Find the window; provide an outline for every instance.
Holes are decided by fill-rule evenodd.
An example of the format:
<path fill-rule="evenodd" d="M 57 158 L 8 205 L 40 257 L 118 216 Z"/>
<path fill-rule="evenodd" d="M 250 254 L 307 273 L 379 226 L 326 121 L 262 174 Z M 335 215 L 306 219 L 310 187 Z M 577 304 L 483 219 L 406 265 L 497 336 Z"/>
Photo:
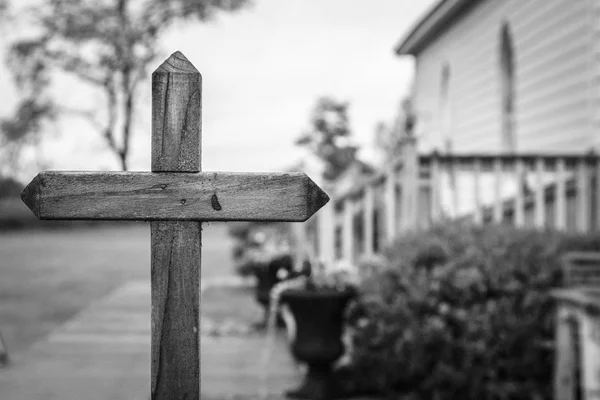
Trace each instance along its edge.
<path fill-rule="evenodd" d="M 502 149 L 505 151 L 514 152 L 516 148 L 515 119 L 515 60 L 514 49 L 511 31 L 507 23 L 504 23 L 501 30 L 500 47 L 500 76 L 501 98 L 501 109 Z"/>

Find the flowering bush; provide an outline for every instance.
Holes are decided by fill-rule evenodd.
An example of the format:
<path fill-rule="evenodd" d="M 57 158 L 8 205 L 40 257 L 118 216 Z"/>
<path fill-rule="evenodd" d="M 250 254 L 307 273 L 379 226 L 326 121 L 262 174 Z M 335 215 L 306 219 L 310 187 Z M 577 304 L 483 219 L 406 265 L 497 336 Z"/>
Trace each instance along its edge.
<path fill-rule="evenodd" d="M 571 250 L 600 250 L 600 237 L 522 230 L 504 226 L 477 227 L 461 224 L 450 224 L 400 238 L 387 251 L 385 260 L 374 260 L 362 265 L 358 301 L 348 314 L 351 329 L 352 357 L 351 391 L 386 393 L 409 393 L 416 399 L 514 399 L 551 398 L 554 354 L 554 304 L 549 295 L 549 290 L 562 285 L 561 254 Z"/>
<path fill-rule="evenodd" d="M 233 250 L 233 254 L 237 273 L 243 276 L 255 275 L 259 270 L 266 270 L 271 262 L 276 262 L 282 259 L 291 257 L 291 250 L 287 237 L 279 225 L 254 224 L 243 229 L 239 227 L 235 229 L 232 228 L 230 234 L 237 239 Z M 286 278 L 282 275 L 281 279 Z"/>
<path fill-rule="evenodd" d="M 339 260 L 328 267 L 324 264 L 320 262 L 313 262 L 310 268 L 311 272 L 306 281 L 306 289 L 315 291 L 319 290 L 354 291 L 359 281 L 357 271 L 357 267 L 345 260 Z"/>

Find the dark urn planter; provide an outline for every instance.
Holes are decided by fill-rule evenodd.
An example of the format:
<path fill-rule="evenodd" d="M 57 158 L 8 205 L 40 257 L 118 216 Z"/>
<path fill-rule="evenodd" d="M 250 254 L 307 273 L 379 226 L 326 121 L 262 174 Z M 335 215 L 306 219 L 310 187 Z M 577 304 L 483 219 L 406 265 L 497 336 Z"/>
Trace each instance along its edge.
<path fill-rule="evenodd" d="M 291 349 L 294 357 L 308 365 L 308 370 L 303 382 L 299 388 L 286 393 L 288 397 L 303 399 L 322 400 L 337 398 L 341 395 L 339 386 L 333 377 L 332 364 L 344 354 L 344 345 L 341 339 L 342 335 L 345 309 L 355 293 L 351 291 L 296 289 L 291 289 L 282 293 L 281 301 L 288 305 L 296 323 L 296 334 Z"/>

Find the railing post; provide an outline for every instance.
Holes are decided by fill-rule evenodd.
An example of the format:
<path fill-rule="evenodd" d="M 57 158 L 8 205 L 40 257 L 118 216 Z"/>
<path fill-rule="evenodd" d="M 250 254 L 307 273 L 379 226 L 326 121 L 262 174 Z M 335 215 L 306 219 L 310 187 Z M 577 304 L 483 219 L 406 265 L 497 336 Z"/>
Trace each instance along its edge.
<path fill-rule="evenodd" d="M 319 245 L 319 259 L 326 265 L 331 265 L 335 258 L 335 214 L 335 199 L 332 194 L 330 202 L 320 210 L 316 217 L 317 217 L 317 228 L 319 231 L 318 235 Z M 329 190 L 328 193 L 333 193 L 333 190 Z M 297 226 L 301 224 L 293 224 Z M 325 189 L 332 189 L 328 187 Z"/>
<path fill-rule="evenodd" d="M 363 216 L 364 236 L 364 253 L 367 257 L 374 253 L 374 225 L 373 221 L 374 209 L 374 188 L 370 184 L 366 184 L 364 188 Z"/>
<path fill-rule="evenodd" d="M 535 227 L 540 229 L 544 228 L 546 224 L 545 217 L 545 186 L 544 181 L 545 165 L 545 161 L 543 157 L 537 158 L 535 163 L 536 179 L 536 183 L 534 203 L 534 223 Z"/>
<path fill-rule="evenodd" d="M 391 165 L 386 174 L 385 179 L 385 191 L 384 195 L 385 213 L 385 219 L 386 239 L 387 243 L 390 243 L 396 235 L 396 175 L 395 165 Z"/>
<path fill-rule="evenodd" d="M 493 219 L 495 223 L 501 223 L 503 219 L 503 212 L 502 189 L 502 158 L 498 157 L 494 159 L 494 173 L 495 177 L 494 186 L 494 192 L 493 215 Z"/>
<path fill-rule="evenodd" d="M 442 215 L 441 202 L 441 171 L 439 154 L 437 150 L 432 153 L 431 158 L 430 188 L 431 198 L 431 219 L 433 223 L 435 223 L 440 220 Z"/>
<path fill-rule="evenodd" d="M 563 158 L 558 158 L 556 162 L 556 173 L 555 196 L 555 228 L 561 230 L 566 229 L 566 190 L 565 167 L 565 162 Z"/>
<path fill-rule="evenodd" d="M 307 225 L 304 223 L 299 224 L 295 223 L 290 224 L 293 237 L 294 263 L 294 269 L 298 271 L 302 270 L 304 261 L 311 261 L 309 258 L 309 254 L 307 232 L 306 233 Z"/>
<path fill-rule="evenodd" d="M 401 225 L 404 230 L 413 230 L 417 228 L 419 212 L 418 211 L 420 186 L 419 188 L 419 179 L 420 171 L 419 158 L 416 145 L 416 138 L 413 136 L 408 136 L 403 139 L 402 148 L 401 191 L 402 201 L 401 199 L 402 213 L 401 211 L 402 218 Z"/>
<path fill-rule="evenodd" d="M 342 258 L 352 263 L 354 258 L 353 255 L 353 249 L 354 245 L 353 236 L 353 216 L 354 212 L 353 199 L 349 196 L 344 199 L 343 212 L 342 242 L 343 254 Z"/>
<path fill-rule="evenodd" d="M 516 227 L 523 227 L 525 220 L 524 215 L 525 211 L 524 194 L 524 187 L 526 175 L 525 174 L 525 168 L 524 163 L 522 159 L 517 159 L 515 162 L 515 174 L 517 185 L 517 187 L 514 204 L 514 223 Z"/>
<path fill-rule="evenodd" d="M 556 399 L 565 400 L 575 400 L 575 388 L 577 384 L 575 373 L 577 361 L 575 357 L 574 350 L 575 346 L 579 346 L 579 340 L 575 339 L 574 333 L 577 333 L 576 326 L 577 322 L 566 306 L 560 303 L 558 305 L 556 313 L 555 332 L 556 342 L 554 380 L 554 395 Z"/>
<path fill-rule="evenodd" d="M 580 232 L 588 232 L 590 229 L 591 193 L 590 188 L 590 181 L 588 171 L 588 160 L 587 157 L 580 160 L 577 166 L 576 193 L 577 197 L 577 230 Z"/>
<path fill-rule="evenodd" d="M 477 158 L 474 161 L 473 169 L 474 187 L 474 220 L 475 224 L 483 224 L 483 217 L 481 195 L 481 172 L 482 166 L 481 159 Z"/>

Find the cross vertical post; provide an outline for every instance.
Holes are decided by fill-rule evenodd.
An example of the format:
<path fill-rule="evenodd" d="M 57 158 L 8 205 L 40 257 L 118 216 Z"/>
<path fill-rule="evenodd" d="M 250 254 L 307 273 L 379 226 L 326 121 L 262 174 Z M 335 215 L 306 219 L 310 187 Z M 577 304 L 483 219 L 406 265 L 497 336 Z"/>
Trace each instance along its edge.
<path fill-rule="evenodd" d="M 183 399 L 200 399 L 200 371 L 199 324 L 200 302 L 199 295 L 201 258 L 201 221 L 152 221 L 151 226 L 151 294 L 152 302 L 151 353 L 151 384 L 152 400 Z M 201 172 L 201 75 L 181 52 L 176 52 L 152 74 L 152 172 L 164 173 Z M 183 208 L 190 199 L 182 198 L 178 200 Z M 160 189 L 168 189 L 163 184 Z"/>

